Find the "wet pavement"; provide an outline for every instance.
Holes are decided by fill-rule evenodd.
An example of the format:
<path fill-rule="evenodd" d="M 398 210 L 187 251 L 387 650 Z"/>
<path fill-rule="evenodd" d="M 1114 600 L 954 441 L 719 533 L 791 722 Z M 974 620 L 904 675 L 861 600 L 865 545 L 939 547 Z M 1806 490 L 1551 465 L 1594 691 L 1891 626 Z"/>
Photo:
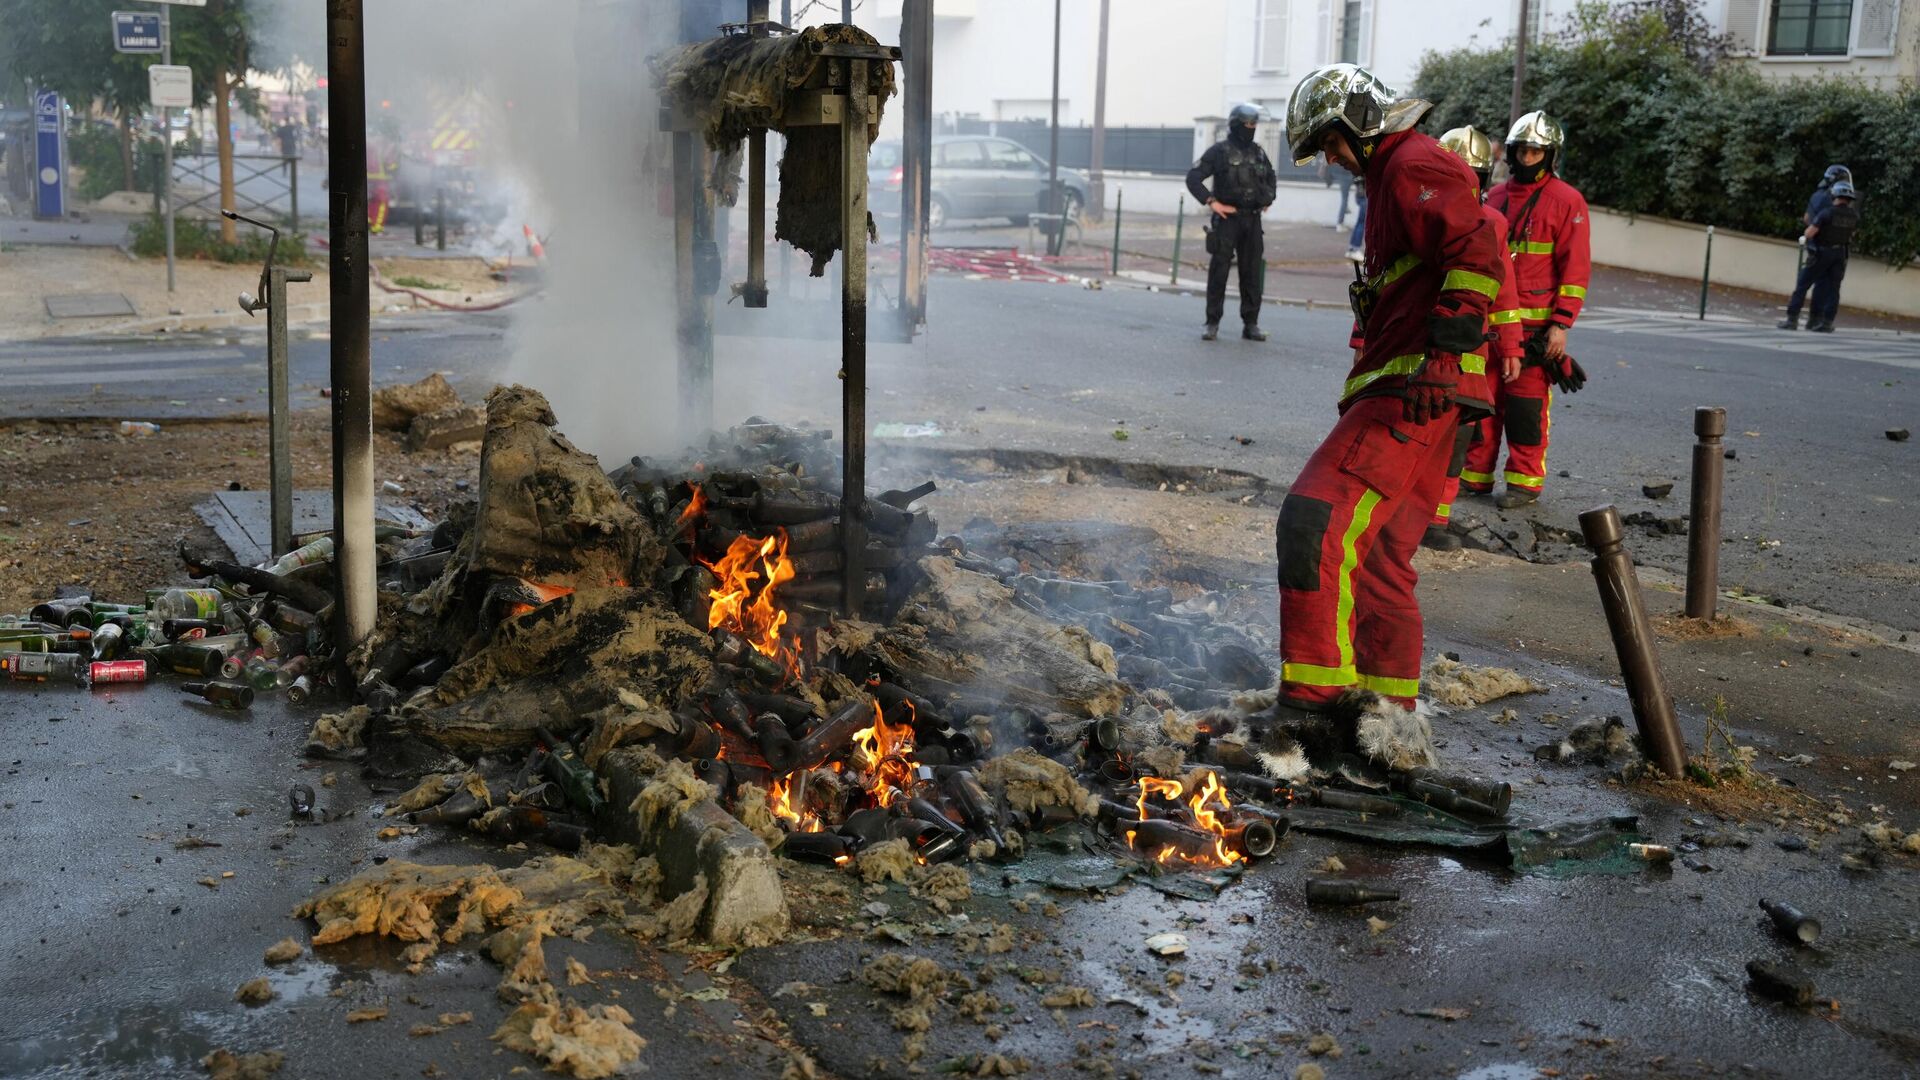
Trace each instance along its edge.
<path fill-rule="evenodd" d="M 289 914 L 307 896 L 390 857 L 426 863 L 518 863 L 527 855 L 435 829 L 394 841 L 377 840 L 379 798 L 350 763 L 309 761 L 300 753 L 315 710 L 295 710 L 265 697 L 247 713 L 232 713 L 192 704 L 168 682 L 93 692 L 0 688 L 0 724 L 10 748 L 0 788 L 0 835 L 10 856 L 0 874 L 0 1049 L 0 1077 L 139 1077 L 200 1075 L 199 1059 L 214 1049 L 284 1051 L 289 1077 L 388 1077 L 493 1076 L 533 1062 L 488 1040 L 512 1007 L 495 994 L 501 971 L 472 942 L 444 949 L 419 976 L 406 974 L 396 943 L 357 938 L 274 968 L 263 963 L 263 950 L 288 935 L 305 942 L 314 928 Z M 730 1004 L 679 999 L 709 983 L 684 957 L 643 949 L 609 932 L 547 944 L 548 965 L 557 973 L 572 955 L 594 972 L 599 984 L 567 988 L 582 1004 L 622 1003 L 634 1013 L 656 1076 L 711 1074 L 715 1057 L 762 1074 L 775 1054 L 760 1037 L 741 1038 Z M 307 783 L 342 819 L 318 826 L 289 820 L 287 787 Z M 279 996 L 260 1008 L 234 1002 L 236 987 L 265 975 Z M 409 1036 L 409 1029 L 463 1011 L 474 1020 L 429 1036 Z M 390 1011 L 382 1021 L 348 1025 L 347 1012 L 382 1005 Z M 178 848 L 190 836 L 217 846 Z"/>
<path fill-rule="evenodd" d="M 841 1077 L 979 1068 L 985 1054 L 1027 1060 L 1034 1075 L 1290 1075 L 1314 1035 L 1331 1035 L 1342 1055 L 1317 1059 L 1334 1076 L 1532 1077 L 1538 1075 L 1914 1075 L 1910 990 L 1920 958 L 1920 880 L 1909 857 L 1887 855 L 1876 870 L 1842 867 L 1876 801 L 1912 825 L 1910 782 L 1853 802 L 1849 826 L 1831 826 L 1825 806 L 1748 813 L 1746 825 L 1618 786 L 1597 768 L 1536 764 L 1530 750 L 1583 718 L 1627 711 L 1623 691 L 1585 674 L 1450 634 L 1431 643 L 1475 662 L 1511 662 L 1552 690 L 1435 720 L 1448 766 L 1514 783 L 1514 818 L 1533 824 L 1637 813 L 1643 834 L 1679 850 L 1679 861 L 1618 876 L 1556 877 L 1516 873 L 1478 856 L 1295 834 L 1213 901 L 1175 900 L 1139 883 L 1095 895 L 1022 880 L 1055 854 L 1010 867 L 976 866 L 974 900 L 945 917 L 897 886 L 865 888 L 841 873 L 789 865 L 789 890 L 802 923 L 792 941 L 739 955 L 724 974 L 707 974 L 722 953 L 681 954 L 637 945 L 611 929 L 547 946 L 551 971 L 576 954 L 599 978 L 574 994 L 630 1008 L 652 1076 L 778 1075 L 793 1044 Z M 13 733 L 0 830 L 13 857 L 0 875 L 0 898 L 11 915 L 0 931 L 0 1076 L 178 1076 L 212 1048 L 284 1050 L 293 1076 L 500 1075 L 525 1061 L 486 1040 L 508 1008 L 494 993 L 500 971 L 469 943 L 445 949 L 419 977 L 402 972 L 395 942 L 350 942 L 273 970 L 260 957 L 269 943 L 313 930 L 287 914 L 298 900 L 385 857 L 457 863 L 518 861 L 523 855 L 436 829 L 388 843 L 376 839 L 378 795 L 345 763 L 308 761 L 299 753 L 309 715 L 266 700 L 244 715 L 199 708 L 162 684 L 93 693 L 15 690 L 0 698 L 0 725 Z M 931 956 L 998 1000 L 978 1024 L 959 1016 L 960 986 L 936 1009 L 921 1059 L 909 1064 L 890 1010 L 905 1003 L 861 982 L 863 965 L 887 950 Z M 1753 958 L 1799 963 L 1838 1006 L 1802 1012 L 1749 997 L 1743 967 Z M 1393 885 L 1403 899 L 1358 911 L 1308 908 L 1301 886 L 1332 854 L 1347 864 L 1342 876 Z M 1777 939 L 1756 905 L 1761 897 L 1785 898 L 1822 920 L 1826 933 L 1813 949 Z M 303 781 L 346 817 L 321 826 L 288 822 L 284 790 Z M 281 997 L 253 1010 L 230 1000 L 238 984 L 266 974 Z M 1184 958 L 1150 956 L 1143 940 L 1166 930 L 1188 935 Z M 975 932 L 1005 922 L 1014 928 L 1012 951 L 991 953 Z M 467 1010 L 473 1024 L 408 1038 L 411 1026 Z M 1086 987 L 1094 1005 L 1048 1008 L 1041 1001 L 1066 987 Z M 349 1026 L 346 1012 L 385 1005 L 386 1020 Z M 1082 834 L 1069 828 L 1042 846 L 1073 848 Z M 1687 738 L 1698 745 L 1701 718 L 1688 714 Z M 178 848 L 189 835 L 219 846 Z M 1739 742 L 1763 734 L 1736 723 Z M 760 1019 L 769 1008 L 791 1032 Z"/>

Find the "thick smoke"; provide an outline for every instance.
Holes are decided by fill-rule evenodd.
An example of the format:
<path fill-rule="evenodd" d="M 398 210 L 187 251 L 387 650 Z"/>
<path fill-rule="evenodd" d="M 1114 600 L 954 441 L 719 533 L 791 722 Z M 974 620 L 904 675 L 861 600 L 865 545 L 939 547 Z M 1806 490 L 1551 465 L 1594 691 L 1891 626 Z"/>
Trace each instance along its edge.
<path fill-rule="evenodd" d="M 436 102 L 470 90 L 482 104 L 485 181 L 480 203 L 504 208 L 504 215 L 480 228 L 479 251 L 526 261 L 522 225 L 548 239 L 545 293 L 511 308 L 511 362 L 501 378 L 534 386 L 550 398 L 570 439 L 610 461 L 678 446 L 672 224 L 656 196 L 652 173 L 664 166 L 664 143 L 655 133 L 656 99 L 645 58 L 673 41 L 672 3 L 644 0 L 411 0 L 365 5 L 369 122 L 377 127 L 387 118 L 414 131 L 431 125 Z M 324 68 L 324 6 L 307 0 L 284 0 L 261 13 L 257 32 L 317 67 Z"/>

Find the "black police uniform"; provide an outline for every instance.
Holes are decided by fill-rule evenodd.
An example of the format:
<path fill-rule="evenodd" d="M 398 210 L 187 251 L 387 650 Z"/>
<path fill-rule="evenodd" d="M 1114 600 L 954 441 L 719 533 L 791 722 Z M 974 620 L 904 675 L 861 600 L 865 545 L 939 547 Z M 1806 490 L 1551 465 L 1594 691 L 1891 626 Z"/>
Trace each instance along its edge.
<path fill-rule="evenodd" d="M 1810 287 L 1812 292 L 1808 328 L 1831 328 L 1839 303 L 1840 286 L 1845 274 L 1851 237 L 1859 222 L 1859 209 L 1851 203 L 1841 203 L 1836 200 L 1820 210 L 1811 222 L 1819 230 L 1807 243 L 1808 260 L 1788 304 L 1788 321 L 1797 321 L 1802 301 Z"/>
<path fill-rule="evenodd" d="M 1212 215 L 1206 245 L 1211 256 L 1206 297 L 1206 323 L 1216 325 L 1222 317 L 1229 266 L 1237 258 L 1239 262 L 1240 315 L 1249 328 L 1258 324 L 1264 268 L 1264 244 L 1260 213 L 1275 200 L 1277 175 L 1264 149 L 1250 137 L 1242 140 L 1232 135 L 1208 149 L 1187 174 L 1187 190 L 1204 206 L 1213 198 L 1241 211 L 1231 215 Z"/>

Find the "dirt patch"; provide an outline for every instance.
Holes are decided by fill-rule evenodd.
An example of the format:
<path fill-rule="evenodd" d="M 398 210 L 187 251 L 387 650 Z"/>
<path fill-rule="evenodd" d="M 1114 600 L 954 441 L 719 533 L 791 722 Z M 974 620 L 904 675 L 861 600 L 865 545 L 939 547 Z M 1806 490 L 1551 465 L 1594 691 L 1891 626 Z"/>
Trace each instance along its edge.
<path fill-rule="evenodd" d="M 125 438 L 109 423 L 25 421 L 0 425 L 0 461 L 7 465 L 0 487 L 0 569 L 17 568 L 0 575 L 0 610 L 23 611 L 62 584 L 87 584 L 99 598 L 138 602 L 146 588 L 187 582 L 174 549 L 183 536 L 198 550 L 217 550 L 218 542 L 192 510 L 216 490 L 235 486 L 260 491 L 270 486 L 267 424 L 263 419 L 224 423 L 163 423 L 157 435 Z M 478 453 L 452 450 L 406 454 L 397 436 L 375 435 L 376 478 L 405 486 L 405 499 L 435 521 L 459 494 L 455 483 L 477 476 Z M 292 436 L 294 486 L 325 489 L 331 484 L 330 419 L 322 410 L 295 415 Z"/>
<path fill-rule="evenodd" d="M 1751 622 L 1726 614 L 1720 614 L 1710 620 L 1696 619 L 1677 613 L 1661 613 L 1652 617 L 1653 625 L 1657 634 L 1666 639 L 1682 641 L 1698 641 L 1752 638 L 1760 636 L 1761 629 Z"/>
<path fill-rule="evenodd" d="M 1675 780 L 1650 773 L 1628 785 L 1635 791 L 1670 803 L 1699 809 L 1718 816 L 1744 822 L 1752 820 L 1794 816 L 1813 817 L 1824 813 L 1823 804 L 1797 789 L 1780 784 L 1723 782 L 1709 788 L 1688 780 Z"/>

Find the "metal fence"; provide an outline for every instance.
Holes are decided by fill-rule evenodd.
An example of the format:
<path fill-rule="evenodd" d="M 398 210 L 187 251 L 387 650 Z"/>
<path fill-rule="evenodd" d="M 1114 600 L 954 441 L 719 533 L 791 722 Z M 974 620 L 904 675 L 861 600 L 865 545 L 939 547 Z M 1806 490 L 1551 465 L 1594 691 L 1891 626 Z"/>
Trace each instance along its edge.
<path fill-rule="evenodd" d="M 233 154 L 235 210 L 252 215 L 286 220 L 292 232 L 299 233 L 299 208 L 298 158 L 278 155 L 255 155 Z M 218 211 L 220 192 L 219 159 L 217 154 L 184 155 L 175 153 L 173 178 L 176 215 L 199 207 L 210 216 Z M 183 181 L 204 190 L 204 194 L 189 198 L 182 191 Z"/>
<path fill-rule="evenodd" d="M 1108 127 L 1105 132 L 1104 167 L 1109 170 L 1169 174 L 1183 174 L 1194 162 L 1192 127 L 1168 128 Z M 1050 126 L 1044 121 L 993 121 L 961 117 L 939 134 L 995 135 L 1015 141 L 1045 161 L 1050 143 Z M 1061 127 L 1060 132 L 1060 166 L 1084 170 L 1091 169 L 1092 127 Z"/>
<path fill-rule="evenodd" d="M 1182 176 L 1193 165 L 1201 148 L 1196 146 L 1196 127 L 1107 127 L 1103 164 L 1106 170 Z M 1050 127 L 1045 121 L 994 121 L 971 118 L 951 120 L 939 134 L 993 135 L 1014 140 L 1045 161 L 1050 143 Z M 1281 181 L 1308 181 L 1320 178 L 1317 165 L 1294 166 L 1282 141 L 1282 125 L 1270 122 L 1261 126 L 1261 143 L 1267 150 Z M 1060 166 L 1084 170 L 1091 169 L 1092 128 L 1063 126 L 1060 130 Z M 1215 122 L 1212 142 L 1225 137 L 1225 119 Z"/>

